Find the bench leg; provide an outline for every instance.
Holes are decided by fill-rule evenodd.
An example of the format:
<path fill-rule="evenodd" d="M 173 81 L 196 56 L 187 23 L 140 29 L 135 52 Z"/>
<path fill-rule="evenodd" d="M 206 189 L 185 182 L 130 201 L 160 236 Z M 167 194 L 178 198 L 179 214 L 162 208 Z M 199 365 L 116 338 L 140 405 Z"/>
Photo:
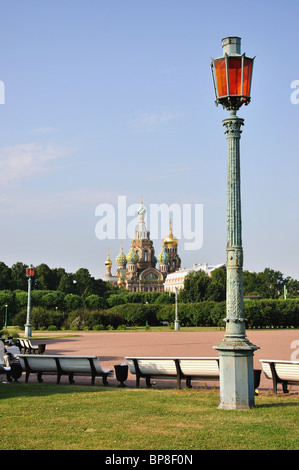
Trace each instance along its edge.
<path fill-rule="evenodd" d="M 286 381 L 282 382 L 283 392 L 285 393 L 289 393 L 288 386 L 288 382 L 284 382 Z"/>
<path fill-rule="evenodd" d="M 152 386 L 151 381 L 151 377 L 149 376 L 150 377 L 146 377 L 146 383 L 147 387 L 151 388 Z"/>
<path fill-rule="evenodd" d="M 272 376 L 273 386 L 273 392 L 276 396 L 277 392 L 277 382 L 278 384 L 277 376 L 274 365 L 273 363 L 270 363 L 270 367 Z"/>
<path fill-rule="evenodd" d="M 70 373 L 69 376 L 69 383 L 72 384 L 75 382 L 73 378 L 74 374 L 72 373 Z"/>
<path fill-rule="evenodd" d="M 187 388 L 192 388 L 191 382 L 191 378 L 186 378 L 186 384 Z"/>
<path fill-rule="evenodd" d="M 102 380 L 104 385 L 107 386 L 108 385 L 107 376 L 108 375 L 103 375 Z"/>
<path fill-rule="evenodd" d="M 39 383 L 43 383 L 42 374 L 42 372 L 38 372 L 37 374 L 37 378 Z"/>

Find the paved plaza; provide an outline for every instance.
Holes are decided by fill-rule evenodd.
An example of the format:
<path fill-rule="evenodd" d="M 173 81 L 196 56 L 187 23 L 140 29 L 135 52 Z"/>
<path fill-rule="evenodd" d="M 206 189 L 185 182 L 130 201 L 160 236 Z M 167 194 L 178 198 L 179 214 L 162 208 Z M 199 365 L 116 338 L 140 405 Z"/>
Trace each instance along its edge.
<path fill-rule="evenodd" d="M 67 337 L 59 339 L 34 340 L 34 333 L 32 339 L 33 343 L 46 343 L 46 354 L 94 355 L 99 357 L 103 368 L 111 368 L 125 361 L 125 356 L 184 356 L 191 357 L 202 356 L 219 357 L 217 352 L 212 346 L 219 344 L 224 336 L 224 331 L 210 331 L 195 332 L 173 331 L 129 331 L 106 331 L 104 332 L 66 332 Z M 247 339 L 259 348 L 254 355 L 254 369 L 261 369 L 260 359 L 269 359 L 284 360 L 299 359 L 299 330 L 278 330 L 260 331 L 256 330 L 247 332 Z M 266 378 L 262 372 L 259 391 L 272 390 L 272 381 Z M 169 387 L 174 388 L 176 384 L 175 380 L 156 380 L 156 387 Z M 81 377 L 75 377 L 75 384 L 90 384 L 90 378 Z M 135 377 L 128 373 L 127 387 L 135 387 Z M 192 380 L 193 387 L 203 387 L 206 383 Z M 206 382 L 207 387 L 219 387 L 219 382 Z M 299 393 L 299 386 L 289 386 L 291 392 Z M 45 382 L 55 382 L 55 377 L 44 376 Z M 118 385 L 116 378 L 109 378 L 108 382 L 112 385 Z M 36 381 L 36 374 L 31 374 L 29 382 Z M 67 377 L 61 377 L 61 384 L 68 383 Z M 96 378 L 96 384 L 102 384 L 101 378 Z M 141 379 L 141 387 L 146 387 L 145 381 Z M 280 384 L 277 389 L 282 393 L 282 388 Z M 20 380 L 24 382 L 24 373 Z M 53 337 L 53 332 L 48 334 Z M 182 386 L 186 385 L 183 380 Z"/>

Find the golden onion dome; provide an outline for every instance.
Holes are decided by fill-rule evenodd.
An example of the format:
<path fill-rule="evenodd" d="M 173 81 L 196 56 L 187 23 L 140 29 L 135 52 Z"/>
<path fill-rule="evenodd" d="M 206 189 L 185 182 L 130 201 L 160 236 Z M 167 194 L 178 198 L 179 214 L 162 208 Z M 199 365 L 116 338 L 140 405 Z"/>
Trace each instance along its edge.
<path fill-rule="evenodd" d="M 108 248 L 108 253 L 107 260 L 105 262 L 105 266 L 112 266 L 112 262 L 109 255 L 109 250 Z"/>
<path fill-rule="evenodd" d="M 168 237 L 163 240 L 163 244 L 166 245 L 178 245 L 178 241 L 176 237 L 173 235 L 172 230 L 172 222 L 170 219 L 170 231 Z"/>

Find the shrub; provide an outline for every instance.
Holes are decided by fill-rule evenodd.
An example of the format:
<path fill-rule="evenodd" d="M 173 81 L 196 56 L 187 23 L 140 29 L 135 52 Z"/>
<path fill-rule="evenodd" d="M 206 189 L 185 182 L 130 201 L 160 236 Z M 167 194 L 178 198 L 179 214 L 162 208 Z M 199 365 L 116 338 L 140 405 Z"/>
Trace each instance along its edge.
<path fill-rule="evenodd" d="M 78 309 L 82 307 L 82 300 L 80 296 L 75 294 L 66 294 L 64 298 L 64 307 L 67 312 L 70 312 Z"/>
<path fill-rule="evenodd" d="M 12 320 L 12 324 L 13 326 L 17 326 L 21 329 L 23 330 L 26 322 L 27 313 L 26 310 L 22 310 L 14 316 Z"/>
<path fill-rule="evenodd" d="M 123 316 L 115 312 L 107 310 L 108 311 L 96 311 L 88 312 L 85 316 L 85 324 L 90 330 L 95 329 L 95 326 L 99 325 L 103 325 L 105 330 L 110 325 L 115 329 L 124 322 Z"/>
<path fill-rule="evenodd" d="M 125 324 L 130 326 L 134 325 L 138 326 L 145 325 L 147 321 L 148 323 L 153 325 L 157 323 L 157 316 L 159 309 L 159 305 L 147 304 L 125 304 L 123 305 L 119 305 L 107 310 L 107 313 L 119 314 L 123 319 Z"/>

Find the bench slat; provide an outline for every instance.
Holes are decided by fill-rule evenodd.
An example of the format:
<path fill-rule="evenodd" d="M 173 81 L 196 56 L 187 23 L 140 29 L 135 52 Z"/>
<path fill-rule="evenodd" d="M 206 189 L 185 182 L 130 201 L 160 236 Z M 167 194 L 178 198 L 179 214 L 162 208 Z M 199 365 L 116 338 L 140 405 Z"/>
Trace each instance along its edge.
<path fill-rule="evenodd" d="M 273 391 L 276 395 L 277 391 L 277 384 L 280 383 L 282 384 L 284 393 L 289 393 L 287 388 L 288 384 L 293 385 L 299 384 L 299 361 L 291 361 L 269 360 L 261 359 L 260 361 L 262 364 L 262 368 L 267 379 L 272 379 L 273 383 Z"/>
<path fill-rule="evenodd" d="M 215 357 L 132 357 L 126 357 L 127 362 L 129 369 L 132 374 L 136 374 L 136 386 L 139 386 L 140 377 L 143 377 L 147 379 L 147 385 L 150 386 L 150 378 L 177 378 L 178 389 L 180 388 L 181 378 L 186 379 L 187 385 L 191 387 L 191 379 L 206 380 L 219 380 L 219 359 Z"/>
<path fill-rule="evenodd" d="M 42 374 L 57 374 L 57 383 L 60 383 L 60 377 L 63 375 L 68 375 L 70 382 L 73 382 L 73 375 L 86 375 L 92 377 L 92 384 L 94 384 L 94 380 L 96 376 L 102 377 L 104 385 L 107 385 L 107 377 L 113 377 L 113 370 L 109 369 L 102 369 L 98 356 L 78 356 L 56 355 L 31 355 L 19 354 L 19 358 L 22 369 L 26 371 L 26 383 L 28 380 L 30 373 L 38 373 L 38 381 L 42 381 Z"/>

